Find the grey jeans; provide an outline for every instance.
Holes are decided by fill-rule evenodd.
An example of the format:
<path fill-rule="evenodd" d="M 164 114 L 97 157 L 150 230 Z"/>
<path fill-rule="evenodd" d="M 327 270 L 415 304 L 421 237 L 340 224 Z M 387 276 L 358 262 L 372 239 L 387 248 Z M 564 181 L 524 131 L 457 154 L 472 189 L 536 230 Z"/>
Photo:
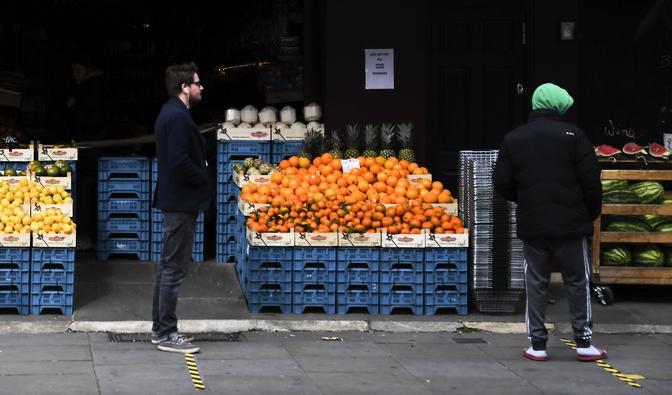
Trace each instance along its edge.
<path fill-rule="evenodd" d="M 560 263 L 563 280 L 568 296 L 569 308 L 575 341 L 579 347 L 589 347 L 592 335 L 592 318 L 591 299 L 589 287 L 591 271 L 586 238 L 565 239 L 538 241 L 525 241 L 523 247 L 525 259 L 525 282 L 527 298 L 526 303 L 526 323 L 528 335 L 535 350 L 544 350 L 548 337 L 547 331 L 544 325 L 546 304 L 546 295 L 550 280 L 552 262 Z"/>
<path fill-rule="evenodd" d="M 160 263 L 157 266 L 155 281 L 152 316 L 153 322 L 152 331 L 162 336 L 177 332 L 177 321 L 176 311 L 179 292 L 183 279 L 187 274 L 192 258 L 192 250 L 198 212 L 179 212 L 163 211 L 163 249 Z"/>

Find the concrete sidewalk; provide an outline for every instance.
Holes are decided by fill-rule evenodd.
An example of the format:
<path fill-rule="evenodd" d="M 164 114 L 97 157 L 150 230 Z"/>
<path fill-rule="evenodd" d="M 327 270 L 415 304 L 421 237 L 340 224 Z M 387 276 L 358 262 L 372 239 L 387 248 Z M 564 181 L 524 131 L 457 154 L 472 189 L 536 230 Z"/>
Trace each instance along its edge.
<path fill-rule="evenodd" d="M 471 313 L 465 316 L 451 315 L 422 316 L 404 315 L 375 315 L 357 314 L 341 315 L 307 314 L 302 315 L 265 313 L 254 315 L 249 313 L 239 286 L 233 264 L 219 264 L 212 260 L 195 265 L 184 284 L 178 306 L 181 329 L 191 332 L 234 332 L 255 330 L 278 331 L 294 330 L 313 331 L 367 331 L 374 330 L 390 332 L 451 332 L 465 327 L 503 333 L 523 333 L 525 329 L 523 310 L 516 314 L 482 314 L 470 309 Z M 34 316 L 0 315 L 0 333 L 33 333 L 79 331 L 111 331 L 133 333 L 149 331 L 155 263 L 126 260 L 97 261 L 92 253 L 78 253 L 75 280 L 75 311 L 72 317 L 50 315 Z M 614 288 L 617 302 L 611 306 L 602 306 L 594 301 L 593 310 L 596 333 L 672 333 L 672 287 L 656 287 L 631 286 Z M 551 286 L 550 297 L 556 302 L 547 306 L 547 323 L 558 333 L 570 333 L 568 310 L 564 289 L 559 283 Z"/>
<path fill-rule="evenodd" d="M 184 355 L 158 352 L 149 342 L 118 342 L 132 339 L 98 333 L 28 335 L 24 334 L 0 335 L 0 394 L 135 394 L 187 394 L 198 393 L 193 383 L 204 384 L 203 392 L 219 394 L 384 394 L 388 395 L 449 394 L 672 394 L 672 335 L 597 335 L 596 344 L 608 350 L 607 369 L 595 363 L 582 363 L 575 360 L 575 352 L 553 335 L 549 340 L 550 361 L 541 363 L 522 358 L 521 352 L 526 343 L 524 335 L 480 333 L 393 334 L 387 333 L 323 333 L 307 332 L 285 333 L 251 332 L 219 340 L 216 335 L 197 337 L 202 350 L 195 357 L 196 369 L 189 373 Z M 635 388 L 613 374 L 636 375 L 633 384 L 642 388 Z M 325 341 L 322 336 L 337 337 L 336 341 Z"/>

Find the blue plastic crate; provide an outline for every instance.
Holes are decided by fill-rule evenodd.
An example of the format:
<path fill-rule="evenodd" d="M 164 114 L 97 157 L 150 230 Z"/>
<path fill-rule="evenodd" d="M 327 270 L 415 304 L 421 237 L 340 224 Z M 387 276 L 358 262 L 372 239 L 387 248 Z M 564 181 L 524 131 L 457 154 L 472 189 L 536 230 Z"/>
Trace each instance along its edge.
<path fill-rule="evenodd" d="M 235 215 L 236 212 L 239 211 L 237 205 L 237 201 L 233 201 L 231 202 L 218 202 L 217 205 L 217 213 L 218 215 L 222 214 L 227 216 L 231 216 Z"/>
<path fill-rule="evenodd" d="M 30 262 L 30 248 L 0 248 L 0 263 L 15 263 Z"/>
<path fill-rule="evenodd" d="M 236 243 L 235 242 L 231 242 L 229 243 L 221 243 L 217 245 L 217 252 L 218 254 L 231 255 L 235 254 Z"/>
<path fill-rule="evenodd" d="M 363 309 L 367 310 L 369 314 L 379 314 L 379 294 L 377 290 L 377 284 L 374 290 L 373 284 L 342 284 L 344 285 L 338 284 L 337 287 L 336 299 L 337 311 L 338 314 L 345 314 Z"/>
<path fill-rule="evenodd" d="M 116 191 L 110 191 L 106 192 L 98 192 L 98 201 L 122 200 L 126 200 L 130 199 L 137 200 L 144 200 L 148 202 L 150 201 L 150 196 L 149 192 L 138 192 L 132 191 L 128 192 Z"/>
<path fill-rule="evenodd" d="M 466 262 L 454 263 L 432 262 L 425 262 L 425 271 L 424 280 L 426 284 L 437 284 L 466 283 L 468 279 L 467 272 Z"/>
<path fill-rule="evenodd" d="M 39 294 L 47 292 L 59 292 L 67 294 L 72 294 L 74 290 L 74 272 L 70 282 L 47 283 L 43 283 L 32 281 L 30 285 L 30 290 L 31 294 Z"/>
<path fill-rule="evenodd" d="M 144 194 L 150 193 L 150 183 L 146 180 L 117 180 L 114 179 L 110 180 L 100 180 L 98 183 L 98 193 L 125 192 L 145 193 Z"/>
<path fill-rule="evenodd" d="M 217 144 L 217 153 L 218 161 L 231 161 L 237 159 L 241 161 L 246 157 L 253 156 L 253 154 L 259 155 L 267 161 L 271 151 L 271 141 L 230 141 L 220 140 Z"/>
<path fill-rule="evenodd" d="M 239 225 L 236 212 L 230 214 L 226 213 L 218 213 L 217 216 L 217 223 L 220 224 L 232 224 Z M 246 220 L 243 216 L 243 224 Z M 239 212 L 239 210 L 236 211 Z"/>
<path fill-rule="evenodd" d="M 340 262 L 348 262 L 352 261 L 363 262 L 378 262 L 380 257 L 380 247 L 338 247 L 337 250 L 337 260 Z"/>
<path fill-rule="evenodd" d="M 237 224 L 235 223 L 217 223 L 217 233 L 220 234 L 235 234 L 237 229 Z"/>
<path fill-rule="evenodd" d="M 99 170 L 112 172 L 117 171 L 142 171 L 149 170 L 149 158 L 140 156 L 136 157 L 123 157 L 101 157 L 98 161 Z"/>
<path fill-rule="evenodd" d="M 388 315 L 410 311 L 414 315 L 422 315 L 424 310 L 423 305 L 404 305 L 406 304 L 398 305 L 383 305 L 382 302 L 379 308 L 379 313 L 384 315 Z"/>
<path fill-rule="evenodd" d="M 458 263 L 467 262 L 467 248 L 424 248 L 425 260 L 427 262 L 435 262 Z"/>
<path fill-rule="evenodd" d="M 380 310 L 381 314 L 389 314 L 398 308 L 409 308 L 415 314 L 422 314 L 423 308 L 423 299 L 422 284 L 412 285 L 400 285 L 380 284 Z"/>
<path fill-rule="evenodd" d="M 122 233 L 131 232 L 148 232 L 150 229 L 150 221 L 142 221 L 135 219 L 125 219 L 111 219 L 103 221 L 98 221 L 98 232 Z"/>
<path fill-rule="evenodd" d="M 98 259 L 103 261 L 108 260 L 110 255 L 115 254 L 127 254 L 136 255 L 140 260 L 147 261 L 149 258 L 149 241 L 141 241 L 134 239 L 111 239 L 109 240 L 99 240 L 97 243 L 97 247 Z"/>
<path fill-rule="evenodd" d="M 97 234 L 98 240 L 106 240 L 122 238 L 133 238 L 137 240 L 144 241 L 150 241 L 150 234 L 149 229 L 145 231 L 118 231 L 113 232 L 105 231 L 98 231 Z"/>
<path fill-rule="evenodd" d="M 260 312 L 265 308 L 279 308 L 282 313 L 291 313 L 292 303 L 292 297 L 291 284 L 283 284 L 277 283 L 271 284 L 259 283 L 248 281 L 244 286 L 244 290 L 250 312 L 255 314 Z"/>
<path fill-rule="evenodd" d="M 227 180 L 221 181 L 218 176 L 217 185 L 217 194 L 220 195 L 222 194 L 227 195 L 239 195 L 241 190 L 232 180 Z"/>
<path fill-rule="evenodd" d="M 217 233 L 216 238 L 217 245 L 235 244 L 236 240 L 236 235 L 231 233 Z"/>
<path fill-rule="evenodd" d="M 422 261 L 418 262 L 393 262 L 381 260 L 380 263 L 380 283 L 397 284 L 423 284 L 424 268 L 424 264 Z"/>
<path fill-rule="evenodd" d="M 456 282 L 458 283 L 436 284 L 431 283 L 423 285 L 424 292 L 426 296 L 430 296 L 437 293 L 447 293 L 454 292 L 467 295 L 466 294 L 468 291 L 468 286 L 467 282 Z M 459 304 L 464 302 L 458 302 Z"/>
<path fill-rule="evenodd" d="M 447 285 L 426 286 L 425 293 L 425 314 L 435 315 L 440 309 L 455 309 L 458 314 L 466 314 L 466 309 L 468 301 L 468 293 L 466 290 L 466 284 Z"/>
<path fill-rule="evenodd" d="M 459 315 L 468 315 L 468 307 L 467 303 L 462 305 L 456 305 L 434 306 L 425 306 L 424 311 L 424 315 L 435 315 L 449 311 L 453 312 Z"/>
<path fill-rule="evenodd" d="M 298 140 L 290 141 L 292 140 L 284 141 L 276 141 L 278 140 L 272 142 L 271 147 L 271 151 L 272 155 L 277 155 L 281 154 L 286 155 L 295 155 L 299 153 L 303 149 L 304 145 L 304 140 Z"/>
<path fill-rule="evenodd" d="M 26 262 L 6 263 L 0 263 L 0 286 L 7 285 L 15 285 L 26 284 L 30 282 L 30 261 Z"/>
<path fill-rule="evenodd" d="M 145 212 L 149 215 L 149 199 L 134 199 L 130 198 L 127 199 L 99 200 L 98 207 L 99 211 L 110 212 Z"/>
<path fill-rule="evenodd" d="M 424 248 L 381 248 L 380 255 L 380 262 L 424 262 Z"/>
<path fill-rule="evenodd" d="M 303 314 L 307 308 L 316 309 L 322 309 L 325 314 L 335 314 L 336 310 L 336 290 L 335 283 L 306 284 L 298 283 L 293 283 L 292 310 L 294 314 Z"/>
<path fill-rule="evenodd" d="M 32 250 L 32 256 L 31 261 L 34 263 L 38 263 L 42 265 L 46 263 L 74 264 L 75 260 L 75 248 L 36 248 Z M 36 270 L 34 264 L 32 270 Z"/>
<path fill-rule="evenodd" d="M 327 261 L 332 262 L 336 262 L 336 247 L 295 247 L 293 253 L 293 259 L 303 261 L 322 262 L 326 262 Z"/>
<path fill-rule="evenodd" d="M 153 234 L 152 232 L 151 240 L 153 244 L 159 244 L 163 241 L 164 237 L 164 236 L 163 232 L 154 232 Z M 194 240 L 193 245 L 202 244 L 204 241 L 204 234 L 205 233 L 196 231 L 194 234 Z"/>
<path fill-rule="evenodd" d="M 32 284 L 74 284 L 74 270 L 68 270 L 57 268 L 43 268 L 43 269 L 31 272 L 32 280 L 31 278 Z"/>
<path fill-rule="evenodd" d="M 246 254 L 248 260 L 273 261 L 286 261 L 291 262 L 293 258 L 293 247 L 250 247 Z"/>
<path fill-rule="evenodd" d="M 376 286 L 376 289 L 379 281 L 379 262 L 354 261 L 343 261 L 337 260 L 337 283 L 346 285 L 351 284 L 372 284 Z"/>
<path fill-rule="evenodd" d="M 13 286 L 1 285 L 0 288 L 0 307 L 4 308 L 8 306 L 29 305 L 30 301 L 30 284 L 22 284 L 20 285 L 11 285 Z"/>
<path fill-rule="evenodd" d="M 114 219 L 124 219 L 129 220 L 131 219 L 143 221 L 150 221 L 150 215 L 149 211 L 134 211 L 112 210 L 102 210 L 98 209 L 98 220 L 102 221 Z"/>
<path fill-rule="evenodd" d="M 294 284 L 328 283 L 336 283 L 336 261 L 310 261 L 296 260 L 293 261 L 292 279 Z"/>
<path fill-rule="evenodd" d="M 291 284 L 292 280 L 292 261 L 279 261 L 281 260 L 270 261 L 250 259 L 244 259 L 244 265 L 243 269 L 246 278 L 253 282 L 269 283 L 284 283 Z"/>
<path fill-rule="evenodd" d="M 215 260 L 216 262 L 221 263 L 232 263 L 236 262 L 236 258 L 235 255 L 219 254 L 217 254 Z"/>
<path fill-rule="evenodd" d="M 30 295 L 31 303 L 31 314 L 35 315 L 39 315 L 46 309 L 60 309 L 63 315 L 72 315 L 73 305 L 73 294 L 69 293 L 53 291 L 47 291 Z"/>
<path fill-rule="evenodd" d="M 239 198 L 239 193 L 218 193 L 217 196 L 217 200 L 218 206 L 221 204 L 227 204 L 232 202 L 236 205 Z"/>
<path fill-rule="evenodd" d="M 161 210 L 156 209 L 152 209 L 151 214 L 151 228 L 152 232 L 163 232 L 163 214 Z M 196 224 L 196 232 L 204 232 L 204 213 L 201 211 L 197 217 Z"/>

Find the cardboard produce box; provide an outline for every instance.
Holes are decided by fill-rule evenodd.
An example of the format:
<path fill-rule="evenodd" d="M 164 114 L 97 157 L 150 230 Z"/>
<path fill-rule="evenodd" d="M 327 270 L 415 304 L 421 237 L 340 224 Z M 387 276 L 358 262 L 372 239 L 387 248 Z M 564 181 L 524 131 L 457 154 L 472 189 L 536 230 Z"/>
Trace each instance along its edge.
<path fill-rule="evenodd" d="M 67 161 L 78 161 L 78 149 L 74 147 L 59 147 L 57 148 L 52 145 L 44 145 L 38 142 L 38 155 L 37 159 L 40 161 L 56 161 L 60 160 Z"/>
<path fill-rule="evenodd" d="M 220 127 L 217 132 L 217 140 L 242 141 L 271 141 L 272 131 L 271 127 L 257 128 L 226 128 Z"/>
<path fill-rule="evenodd" d="M 388 234 L 386 230 L 384 229 L 381 236 L 381 246 L 385 248 L 425 248 L 425 234 Z"/>
<path fill-rule="evenodd" d="M 31 233 L 22 233 L 18 234 L 0 234 L 0 247 L 30 247 L 31 243 Z"/>
<path fill-rule="evenodd" d="M 18 148 L 14 149 L 4 148 L 0 148 L 0 162 L 29 162 L 34 160 L 34 145 L 32 141 L 27 147 Z"/>
<path fill-rule="evenodd" d="M 336 247 L 338 243 L 339 234 L 335 232 L 325 233 L 304 233 L 294 232 L 295 237 L 294 242 L 295 247 Z"/>
<path fill-rule="evenodd" d="M 342 247 L 381 247 L 381 232 L 376 233 L 339 233 L 338 245 Z"/>
<path fill-rule="evenodd" d="M 58 233 L 40 234 L 36 233 L 32 233 L 32 244 L 33 248 L 72 248 L 76 246 L 76 231 L 69 234 Z"/>
<path fill-rule="evenodd" d="M 255 232 L 248 228 L 246 229 L 246 235 L 247 240 L 250 246 L 263 247 L 293 247 L 294 245 L 295 237 L 294 232 L 280 233 L 261 233 Z"/>
<path fill-rule="evenodd" d="M 469 233 L 467 228 L 463 234 L 443 234 L 425 233 L 425 248 L 463 248 L 469 246 Z"/>

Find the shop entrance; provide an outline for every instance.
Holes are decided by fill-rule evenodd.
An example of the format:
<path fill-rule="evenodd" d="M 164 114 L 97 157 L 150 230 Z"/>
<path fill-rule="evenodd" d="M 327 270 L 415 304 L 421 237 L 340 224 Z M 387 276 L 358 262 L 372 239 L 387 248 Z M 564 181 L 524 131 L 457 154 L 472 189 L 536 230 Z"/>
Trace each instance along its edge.
<path fill-rule="evenodd" d="M 431 13 L 431 55 L 429 155 L 433 175 L 457 194 L 458 188 L 458 154 L 461 149 L 497 149 L 503 136 L 514 127 L 524 122 L 526 114 L 525 69 L 525 9 L 516 7 L 434 7 Z"/>

